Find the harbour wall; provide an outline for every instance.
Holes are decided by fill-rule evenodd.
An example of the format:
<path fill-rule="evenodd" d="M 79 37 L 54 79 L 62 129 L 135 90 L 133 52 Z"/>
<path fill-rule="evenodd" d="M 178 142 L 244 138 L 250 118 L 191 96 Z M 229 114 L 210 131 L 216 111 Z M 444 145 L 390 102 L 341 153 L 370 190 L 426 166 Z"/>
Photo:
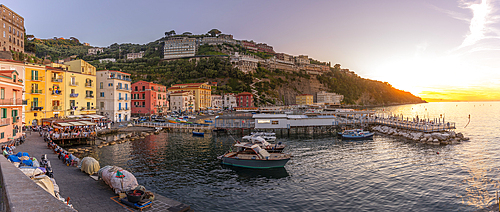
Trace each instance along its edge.
<path fill-rule="evenodd" d="M 70 211 L 76 211 L 63 203 L 63 202 L 57 199 L 35 183 L 4 157 L 0 157 L 0 177 L 2 189 L 2 211 L 13 212 L 38 211 L 59 211 L 63 212 Z"/>

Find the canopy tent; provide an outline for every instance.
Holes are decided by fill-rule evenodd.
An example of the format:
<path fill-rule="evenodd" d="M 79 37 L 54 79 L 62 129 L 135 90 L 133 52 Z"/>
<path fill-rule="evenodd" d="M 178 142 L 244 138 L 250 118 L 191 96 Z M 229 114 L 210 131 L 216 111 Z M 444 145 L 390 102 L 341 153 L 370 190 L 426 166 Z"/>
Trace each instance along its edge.
<path fill-rule="evenodd" d="M 81 123 L 87 125 L 95 125 L 97 124 L 89 121 L 78 121 Z"/>
<path fill-rule="evenodd" d="M 70 126 L 74 126 L 72 124 L 63 122 L 58 122 L 60 123 L 54 123 L 64 127 Z"/>
<path fill-rule="evenodd" d="M 74 126 L 84 126 L 87 125 L 79 122 L 78 122 L 66 122 Z"/>

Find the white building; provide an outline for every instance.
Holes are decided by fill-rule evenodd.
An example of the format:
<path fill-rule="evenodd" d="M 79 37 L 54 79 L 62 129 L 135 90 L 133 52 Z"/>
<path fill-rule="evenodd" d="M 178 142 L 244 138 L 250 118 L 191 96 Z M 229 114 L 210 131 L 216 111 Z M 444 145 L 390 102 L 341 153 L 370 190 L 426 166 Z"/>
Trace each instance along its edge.
<path fill-rule="evenodd" d="M 170 94 L 170 107 L 171 111 L 192 111 L 194 108 L 195 99 L 194 95 L 192 91 L 176 91 L 171 93 Z"/>
<path fill-rule="evenodd" d="M 232 35 L 222 35 L 222 34 L 216 37 L 204 37 L 201 39 L 200 40 L 200 44 L 217 45 L 221 45 L 225 43 L 229 44 L 234 45 L 238 44 L 236 40 L 234 40 Z"/>
<path fill-rule="evenodd" d="M 222 102 L 223 108 L 228 109 L 232 109 L 236 107 L 237 107 L 237 101 L 236 94 L 232 93 L 226 93 L 228 94 L 224 94 L 223 99 L 223 104 Z"/>
<path fill-rule="evenodd" d="M 105 116 L 110 120 L 117 122 L 128 121 L 130 120 L 131 112 L 131 83 L 130 74 L 118 71 L 108 70 L 97 71 L 97 100 L 98 114 Z"/>
<path fill-rule="evenodd" d="M 196 39 L 194 38 L 180 37 L 171 37 L 166 40 L 164 46 L 164 59 L 180 58 L 185 57 L 190 57 L 195 56 L 196 52 Z"/>
<path fill-rule="evenodd" d="M 116 59 L 114 58 L 106 58 L 104 59 L 99 59 L 100 64 L 101 63 L 116 62 Z"/>
<path fill-rule="evenodd" d="M 133 60 L 139 58 L 143 58 L 144 54 L 144 51 L 140 51 L 139 53 L 129 53 L 125 56 L 127 56 L 127 60 Z"/>
<path fill-rule="evenodd" d="M 102 48 L 98 48 L 99 47 L 95 48 L 89 48 L 88 51 L 88 55 L 97 55 L 100 51 L 101 53 L 105 50 Z"/>
<path fill-rule="evenodd" d="M 221 95 L 211 95 L 211 107 L 214 108 L 223 108 L 223 100 Z"/>
<path fill-rule="evenodd" d="M 334 93 L 330 93 L 323 91 L 321 91 L 317 93 L 317 103 L 334 104 L 340 104 L 344 97 L 345 96 Z"/>
<path fill-rule="evenodd" d="M 254 72 L 257 68 L 259 63 L 263 64 L 264 65 L 266 61 L 258 57 L 251 55 L 244 55 L 237 53 L 239 52 L 234 52 L 236 53 L 230 57 L 230 61 L 233 66 L 233 67 L 237 68 L 243 72 L 245 73 Z"/>

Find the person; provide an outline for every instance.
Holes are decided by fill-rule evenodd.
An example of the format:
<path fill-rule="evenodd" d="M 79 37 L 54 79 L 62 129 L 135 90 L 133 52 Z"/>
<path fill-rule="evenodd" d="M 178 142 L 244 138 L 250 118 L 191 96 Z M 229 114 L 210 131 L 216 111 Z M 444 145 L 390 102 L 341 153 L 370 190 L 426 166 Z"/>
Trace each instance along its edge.
<path fill-rule="evenodd" d="M 2 146 L 3 154 L 6 158 L 9 154 L 7 151 L 5 146 Z"/>

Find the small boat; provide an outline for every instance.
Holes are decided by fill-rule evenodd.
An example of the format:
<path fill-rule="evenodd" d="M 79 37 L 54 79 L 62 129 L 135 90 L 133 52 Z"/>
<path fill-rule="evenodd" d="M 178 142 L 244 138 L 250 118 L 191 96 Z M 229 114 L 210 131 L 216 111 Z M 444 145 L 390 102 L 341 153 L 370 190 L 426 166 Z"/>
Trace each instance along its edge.
<path fill-rule="evenodd" d="M 283 144 L 280 142 L 276 144 L 272 144 L 268 142 L 263 138 L 260 136 L 246 136 L 242 137 L 242 142 L 246 142 L 259 145 L 262 148 L 271 153 L 276 152 L 282 152 L 286 146 L 287 145 Z"/>
<path fill-rule="evenodd" d="M 204 120 L 205 123 L 213 123 L 213 121 L 211 120 Z"/>
<path fill-rule="evenodd" d="M 203 137 L 204 136 L 204 132 L 202 132 L 192 131 L 194 137 L 195 136 L 199 136 Z"/>
<path fill-rule="evenodd" d="M 280 153 L 270 153 L 260 147 L 259 145 L 250 143 L 241 143 L 233 145 L 239 150 L 233 152 L 229 152 L 225 154 L 218 157 L 218 159 L 222 160 L 222 164 L 240 167 L 260 169 L 279 168 L 284 167 L 287 162 L 289 161 L 292 156 L 290 154 Z"/>
<path fill-rule="evenodd" d="M 361 132 L 357 132 L 346 134 L 342 134 L 342 139 L 369 139 L 373 137 L 374 133 L 367 131 L 363 131 Z"/>
<path fill-rule="evenodd" d="M 170 123 L 178 123 L 176 120 L 170 119 L 167 121 Z"/>
<path fill-rule="evenodd" d="M 358 133 L 364 131 L 361 129 L 353 129 L 349 130 L 344 130 L 343 132 L 339 132 L 336 134 L 340 137 L 345 134 L 345 135 L 349 134 Z"/>
<path fill-rule="evenodd" d="M 259 136 L 265 139 L 266 141 L 270 142 L 274 142 L 276 139 L 276 134 L 271 132 L 272 133 L 264 132 L 252 132 L 251 135 L 254 136 Z"/>

